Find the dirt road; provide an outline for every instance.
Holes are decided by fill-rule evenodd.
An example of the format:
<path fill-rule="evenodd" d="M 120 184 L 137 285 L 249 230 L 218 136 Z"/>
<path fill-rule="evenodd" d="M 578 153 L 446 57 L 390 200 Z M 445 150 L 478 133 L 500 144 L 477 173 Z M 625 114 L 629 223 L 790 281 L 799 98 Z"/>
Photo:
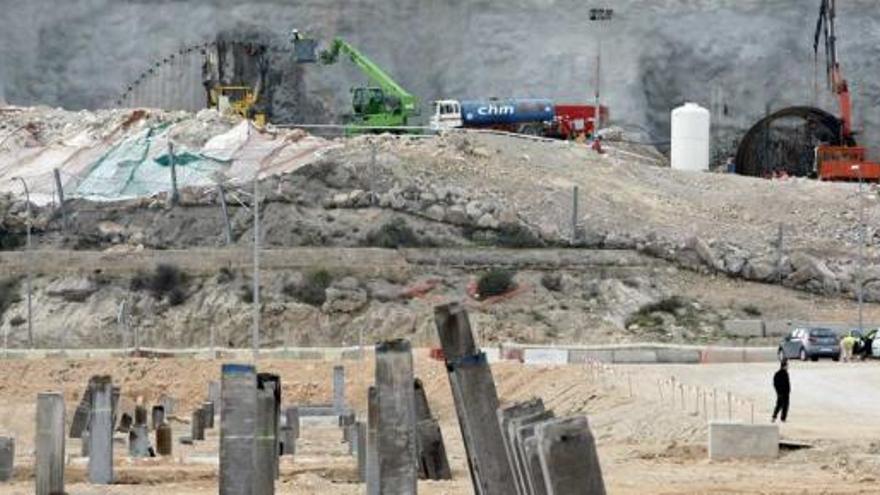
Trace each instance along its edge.
<path fill-rule="evenodd" d="M 559 415 L 586 413 L 596 436 L 606 482 L 610 494 L 699 494 L 710 493 L 783 494 L 806 493 L 853 494 L 877 493 L 875 474 L 880 467 L 880 428 L 870 420 L 880 401 L 880 385 L 870 378 L 880 369 L 876 363 L 822 363 L 792 363 L 791 371 L 794 393 L 790 422 L 782 427 L 782 438 L 809 442 L 814 448 L 783 453 L 777 461 L 710 463 L 707 459 L 705 413 L 671 402 L 668 392 L 660 399 L 665 381 L 674 375 L 678 384 L 733 393 L 741 402 L 756 401 L 756 421 L 766 421 L 772 404 L 769 380 L 775 366 L 763 364 L 617 367 L 600 370 L 570 366 L 548 368 L 506 363 L 492 365 L 502 403 L 538 396 Z M 150 402 L 164 392 L 179 398 L 182 419 L 205 397 L 208 381 L 219 377 L 220 362 L 179 359 L 151 360 L 48 360 L 36 361 L 5 361 L 0 379 L 0 435 L 11 431 L 18 440 L 16 482 L 0 486 L 0 494 L 32 494 L 32 446 L 35 396 L 40 390 L 62 390 L 70 414 L 89 375 L 112 372 L 115 382 L 122 385 L 123 408 L 129 408 L 139 396 Z M 84 484 L 84 459 L 78 458 L 78 441 L 69 441 L 68 491 L 73 495 L 172 493 L 186 495 L 216 492 L 216 429 L 203 444 L 188 448 L 175 442 L 174 458 L 133 463 L 118 456 L 115 472 L 121 484 L 105 488 Z M 354 483 L 355 463 L 334 424 L 305 422 L 297 457 L 284 461 L 276 492 L 282 494 L 361 494 L 364 486 Z M 421 351 L 416 360 L 416 372 L 424 381 L 433 413 L 440 419 L 455 477 L 452 482 L 422 482 L 420 494 L 471 494 L 463 448 L 443 364 L 428 359 Z M 261 363 L 261 369 L 282 374 L 284 403 L 329 402 L 332 363 L 272 360 Z M 347 400 L 362 415 L 366 388 L 372 377 L 372 362 L 345 362 L 348 371 Z M 175 422 L 175 436 L 188 435 L 188 423 Z M 748 420 L 748 410 L 738 404 L 736 418 Z"/>

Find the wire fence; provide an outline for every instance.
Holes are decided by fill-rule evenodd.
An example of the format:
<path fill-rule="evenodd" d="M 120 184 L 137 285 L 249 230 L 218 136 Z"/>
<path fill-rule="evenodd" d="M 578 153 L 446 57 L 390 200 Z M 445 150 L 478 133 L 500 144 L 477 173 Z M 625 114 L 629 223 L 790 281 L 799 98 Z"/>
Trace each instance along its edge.
<path fill-rule="evenodd" d="M 660 378 L 653 378 L 654 373 L 643 371 L 636 372 L 593 360 L 588 362 L 584 368 L 588 379 L 604 387 L 613 388 L 632 398 L 637 397 L 654 401 L 661 407 L 669 411 L 675 411 L 708 421 L 729 421 L 756 424 L 756 408 L 759 408 L 754 399 L 741 396 L 722 388 L 690 383 L 676 375 Z M 757 413 L 765 412 L 760 409 Z"/>

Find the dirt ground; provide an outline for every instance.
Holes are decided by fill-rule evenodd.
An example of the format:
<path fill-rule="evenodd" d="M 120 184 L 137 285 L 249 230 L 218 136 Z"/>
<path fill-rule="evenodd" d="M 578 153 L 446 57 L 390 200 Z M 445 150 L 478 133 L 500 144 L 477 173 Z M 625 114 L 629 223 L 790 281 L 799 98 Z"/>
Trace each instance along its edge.
<path fill-rule="evenodd" d="M 733 418 L 751 422 L 751 404 L 755 404 L 755 422 L 767 422 L 773 404 L 770 384 L 774 364 L 591 367 L 587 366 L 533 367 L 512 363 L 494 363 L 493 370 L 502 404 L 539 395 L 558 415 L 587 414 L 596 437 L 605 479 L 610 494 L 696 494 L 713 493 L 778 494 L 801 493 L 860 494 L 877 493 L 877 471 L 880 467 L 880 429 L 872 419 L 880 404 L 880 386 L 876 381 L 877 363 L 792 363 L 793 398 L 790 419 L 781 429 L 783 440 L 808 443 L 812 448 L 785 452 L 773 462 L 708 462 L 706 448 L 706 419 L 727 417 L 726 393 L 731 391 Z M 122 387 L 122 409 L 130 409 L 139 396 L 148 404 L 164 392 L 179 399 L 178 414 L 183 419 L 206 396 L 208 381 L 219 378 L 220 362 L 184 359 L 74 360 L 3 361 L 0 379 L 0 434 L 14 434 L 17 442 L 15 481 L 0 487 L 0 494 L 28 494 L 33 492 L 33 447 L 35 396 L 40 390 L 63 390 L 69 420 L 89 375 L 109 372 Z M 85 459 L 79 457 L 79 440 L 68 440 L 67 491 L 72 495 L 172 493 L 186 495 L 216 492 L 217 429 L 208 432 L 208 439 L 191 447 L 175 442 L 173 458 L 131 461 L 121 456 L 124 446 L 118 445 L 115 473 L 119 483 L 108 488 L 84 484 Z M 319 494 L 362 494 L 364 485 L 354 482 L 356 465 L 333 422 L 305 419 L 296 457 L 284 459 L 276 493 Z M 472 494 L 462 445 L 444 367 L 418 351 L 415 372 L 424 381 L 434 415 L 440 419 L 455 478 L 450 482 L 421 482 L 420 494 Z M 282 374 L 284 404 L 330 402 L 332 362 L 261 360 L 259 369 Z M 367 387 L 372 380 L 372 361 L 347 361 L 347 401 L 363 416 Z M 671 400 L 672 378 L 685 389 L 685 401 Z M 176 438 L 190 433 L 186 419 L 172 421 Z M 708 391 L 715 389 L 717 406 Z"/>

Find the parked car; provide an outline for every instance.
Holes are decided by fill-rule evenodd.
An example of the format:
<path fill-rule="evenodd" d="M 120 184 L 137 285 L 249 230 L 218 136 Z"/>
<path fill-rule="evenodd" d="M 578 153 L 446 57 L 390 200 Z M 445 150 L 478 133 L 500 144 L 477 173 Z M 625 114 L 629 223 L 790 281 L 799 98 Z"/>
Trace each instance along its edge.
<path fill-rule="evenodd" d="M 816 361 L 821 357 L 829 357 L 836 361 L 840 360 L 841 350 L 837 334 L 833 330 L 826 328 L 796 328 L 780 342 L 778 350 L 779 359 L 795 359 Z"/>

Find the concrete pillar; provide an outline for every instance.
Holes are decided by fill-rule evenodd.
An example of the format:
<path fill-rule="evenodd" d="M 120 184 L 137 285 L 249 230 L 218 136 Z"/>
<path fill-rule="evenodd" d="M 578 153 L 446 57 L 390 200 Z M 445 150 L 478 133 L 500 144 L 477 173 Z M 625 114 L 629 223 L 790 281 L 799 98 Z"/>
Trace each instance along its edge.
<path fill-rule="evenodd" d="M 422 381 L 418 377 L 414 381 L 414 395 L 416 416 L 416 420 L 420 421 L 432 418 L 430 407 L 426 395 Z"/>
<path fill-rule="evenodd" d="M 129 433 L 129 455 L 134 458 L 150 457 L 150 446 L 148 425 L 144 424 L 140 424 L 132 427 Z"/>
<path fill-rule="evenodd" d="M 437 480 L 445 480 L 452 479 L 452 476 L 439 423 L 435 418 L 421 420 L 417 425 L 419 475 L 420 479 Z"/>
<path fill-rule="evenodd" d="M 276 447 L 277 441 L 274 435 L 272 415 L 274 411 L 274 392 L 272 383 L 266 383 L 257 389 L 257 397 L 254 470 L 254 486 L 253 495 L 274 495 L 275 464 L 277 460 Z"/>
<path fill-rule="evenodd" d="M 288 407 L 285 412 L 286 420 L 286 425 L 293 429 L 293 433 L 295 438 L 299 438 L 300 434 L 300 428 L 299 409 L 296 407 Z"/>
<path fill-rule="evenodd" d="M 123 413 L 120 418 L 117 426 L 116 431 L 123 433 L 128 433 L 131 428 L 133 424 L 132 417 L 127 413 Z"/>
<path fill-rule="evenodd" d="M 35 442 L 36 454 L 35 463 L 36 495 L 55 495 L 64 493 L 65 433 L 65 407 L 62 393 L 39 393 L 37 399 L 36 438 Z"/>
<path fill-rule="evenodd" d="M 89 455 L 89 430 L 85 430 L 81 432 L 81 457 L 88 457 Z"/>
<path fill-rule="evenodd" d="M 202 404 L 203 418 L 203 424 L 206 429 L 210 429 L 214 428 L 214 420 L 215 414 L 214 407 L 214 403 L 210 401 L 207 401 Z"/>
<path fill-rule="evenodd" d="M 527 478 L 530 485 L 531 495 L 547 495 L 546 483 L 540 461 L 538 442 L 534 435 L 533 430 L 535 425 L 529 425 L 532 429 L 532 434 L 524 438 L 522 445 L 525 461 Z"/>
<path fill-rule="evenodd" d="M 208 385 L 208 401 L 215 403 L 215 408 L 219 409 L 221 398 L 221 387 L 220 382 L 216 381 L 210 381 Z"/>
<path fill-rule="evenodd" d="M 507 458 L 517 486 L 517 493 L 520 495 L 529 495 L 528 488 L 525 479 L 524 473 L 518 464 L 515 453 L 516 451 L 514 433 L 510 431 L 509 427 L 512 420 L 521 417 L 533 415 L 544 411 L 544 405 L 541 399 L 536 398 L 531 400 L 514 404 L 508 407 L 497 409 L 497 416 L 498 420 L 504 440 L 504 444 L 507 455 Z"/>
<path fill-rule="evenodd" d="M 110 376 L 100 376 L 95 378 L 90 399 L 91 407 L 89 426 L 89 450 L 88 475 L 89 482 L 93 484 L 111 484 L 113 480 L 113 393 L 112 380 Z"/>
<path fill-rule="evenodd" d="M 420 379 L 416 378 L 414 384 L 415 407 L 417 423 L 416 431 L 417 431 L 419 473 L 420 479 L 438 480 L 443 479 L 451 479 L 451 473 L 439 423 L 432 415 L 423 384 Z"/>
<path fill-rule="evenodd" d="M 111 398 L 112 420 L 111 426 L 115 426 L 117 423 L 117 419 L 119 416 L 119 410 L 118 405 L 121 394 L 121 387 L 117 385 L 113 385 L 111 392 Z"/>
<path fill-rule="evenodd" d="M 551 420 L 538 424 L 535 431 L 541 467 L 544 474 L 547 495 L 605 495 L 605 488 L 595 442 L 586 417 L 582 416 L 575 416 Z"/>
<path fill-rule="evenodd" d="M 273 468 L 273 478 L 278 479 L 280 475 L 279 450 L 279 438 L 281 398 L 281 381 L 279 375 L 270 373 L 259 373 L 257 377 L 258 388 L 262 387 L 271 391 L 273 401 L 270 419 L 271 423 L 271 434 L 272 438 L 273 454 L 271 459 Z"/>
<path fill-rule="evenodd" d="M 222 368 L 220 448 L 220 470 L 219 495 L 253 495 L 254 477 L 255 416 L 257 399 L 256 374 L 253 365 L 225 364 Z"/>
<path fill-rule="evenodd" d="M 367 427 L 365 423 L 361 421 L 356 423 L 355 427 L 357 428 L 357 444 L 356 451 L 358 467 L 358 478 L 360 482 L 366 482 L 367 458 Z"/>
<path fill-rule="evenodd" d="M 357 456 L 357 448 L 359 440 L 358 437 L 358 427 L 356 421 L 346 427 L 349 433 L 348 432 L 349 455 Z"/>
<path fill-rule="evenodd" d="M 136 405 L 134 412 L 134 425 L 137 426 L 142 425 L 146 425 L 148 420 L 147 415 L 147 410 L 145 406 L 141 405 Z"/>
<path fill-rule="evenodd" d="M 295 455 L 296 447 L 296 438 L 294 429 L 289 426 L 282 426 L 279 433 L 280 437 L 279 439 L 281 447 L 279 455 L 286 456 L 290 456 Z"/>
<path fill-rule="evenodd" d="M 165 422 L 165 413 L 164 406 L 160 405 L 152 406 L 151 415 L 152 427 L 155 431 L 163 423 Z"/>
<path fill-rule="evenodd" d="M 367 435 L 367 460 L 366 473 L 367 495 L 380 495 L 379 486 L 378 440 L 379 417 L 378 398 L 378 389 L 374 386 L 368 387 L 368 412 Z"/>
<path fill-rule="evenodd" d="M 162 422 L 156 429 L 155 437 L 156 449 L 157 454 L 161 456 L 172 456 L 173 445 L 172 430 L 168 423 Z"/>
<path fill-rule="evenodd" d="M 15 448 L 15 442 L 13 437 L 0 437 L 0 482 L 7 482 L 12 479 L 14 468 Z"/>
<path fill-rule="evenodd" d="M 339 415 L 343 414 L 346 408 L 345 401 L 345 373 L 344 366 L 334 366 L 333 371 L 333 404 L 334 414 Z"/>
<path fill-rule="evenodd" d="M 417 471 L 416 460 L 417 452 L 415 430 L 415 406 L 413 386 L 413 363 L 410 342 L 401 339 L 381 343 L 376 346 L 375 382 L 378 393 L 378 440 L 379 490 L 382 495 L 414 495 L 417 491 Z"/>
<path fill-rule="evenodd" d="M 69 438 L 81 438 L 82 432 L 87 429 L 91 410 L 91 392 L 93 388 L 93 383 L 97 376 L 92 376 L 89 381 L 75 412 L 70 428 Z"/>
<path fill-rule="evenodd" d="M 170 396 L 163 394 L 159 400 L 159 404 L 163 406 L 165 411 L 165 415 L 168 416 L 174 415 L 176 412 L 176 408 L 177 400 Z"/>
<path fill-rule="evenodd" d="M 351 442 L 351 426 L 354 425 L 356 416 L 355 413 L 351 412 L 342 415 L 338 417 L 338 424 L 343 433 L 343 442 Z"/>
<path fill-rule="evenodd" d="M 514 441 L 514 456 L 517 469 L 523 477 L 526 489 L 525 493 L 531 495 L 546 494 L 546 489 L 543 473 L 541 469 L 536 442 L 534 442 L 531 454 L 526 451 L 525 445 L 527 440 L 535 436 L 534 432 L 537 424 L 554 418 L 554 411 L 545 411 L 532 415 L 513 419 L 508 426 L 510 434 Z"/>
<path fill-rule="evenodd" d="M 485 354 L 478 350 L 474 341 L 466 311 L 459 303 L 453 303 L 435 307 L 435 321 L 445 357 L 448 375 L 476 495 L 507 495 L 516 493 L 516 484 L 508 462 L 502 432 L 497 420 L 498 399 L 493 377 Z"/>
<path fill-rule="evenodd" d="M 191 439 L 194 441 L 202 441 L 206 439 L 204 433 L 205 429 L 204 422 L 204 413 L 202 409 L 197 409 L 192 413 L 191 420 Z"/>

